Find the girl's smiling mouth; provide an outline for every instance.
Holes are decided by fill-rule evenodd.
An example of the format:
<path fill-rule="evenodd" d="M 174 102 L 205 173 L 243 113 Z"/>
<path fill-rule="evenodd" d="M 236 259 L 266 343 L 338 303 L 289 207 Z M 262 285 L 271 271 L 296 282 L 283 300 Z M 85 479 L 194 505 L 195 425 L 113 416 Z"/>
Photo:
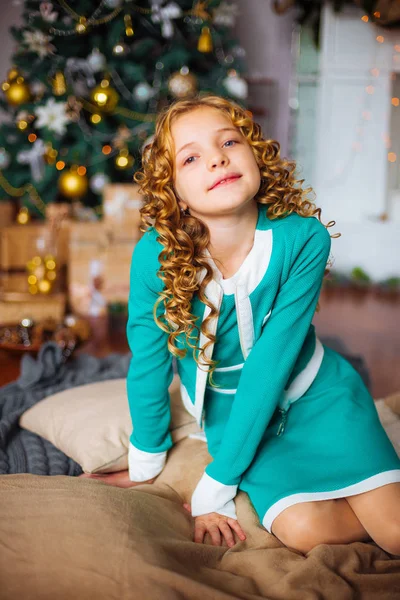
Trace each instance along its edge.
<path fill-rule="evenodd" d="M 227 178 L 222 180 L 212 187 L 211 190 L 216 189 L 216 188 L 221 186 L 226 185 L 233 182 L 239 180 L 237 179 L 241 178 L 241 174 L 240 176 L 236 176 L 230 177 Z"/>

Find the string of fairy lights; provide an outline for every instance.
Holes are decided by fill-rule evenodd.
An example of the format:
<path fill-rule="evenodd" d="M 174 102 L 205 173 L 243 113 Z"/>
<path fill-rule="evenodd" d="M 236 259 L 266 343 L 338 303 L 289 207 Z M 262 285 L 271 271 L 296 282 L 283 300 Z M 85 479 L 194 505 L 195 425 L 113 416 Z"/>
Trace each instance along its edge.
<path fill-rule="evenodd" d="M 325 182 L 330 187 L 341 184 L 353 167 L 353 163 L 357 153 L 362 152 L 363 146 L 362 141 L 365 123 L 372 122 L 371 99 L 376 90 L 376 83 L 380 75 L 380 70 L 376 65 L 376 61 L 378 54 L 379 45 L 389 43 L 381 33 L 378 33 L 375 38 L 376 44 L 374 49 L 373 64 L 369 71 L 370 75 L 370 80 L 364 89 L 365 94 L 363 107 L 359 115 L 359 121 L 355 129 L 356 137 L 353 141 L 351 147 L 350 155 L 343 159 L 341 166 L 336 169 L 332 178 Z M 390 135 L 386 132 L 381 134 L 382 140 L 387 150 L 387 159 L 391 164 L 395 164 L 398 159 L 397 154 L 391 150 L 392 142 Z M 393 46 L 393 62 L 400 62 L 400 44 L 395 43 Z M 400 98 L 395 96 L 391 98 L 391 105 L 396 108 L 400 106 Z M 360 19 L 366 24 L 370 22 L 370 17 L 364 13 Z M 378 218 L 384 222 L 390 217 L 386 211 Z M 375 11 L 373 15 L 377 20 L 381 16 L 379 11 Z M 396 78 L 396 74 L 392 72 L 392 80 Z"/>

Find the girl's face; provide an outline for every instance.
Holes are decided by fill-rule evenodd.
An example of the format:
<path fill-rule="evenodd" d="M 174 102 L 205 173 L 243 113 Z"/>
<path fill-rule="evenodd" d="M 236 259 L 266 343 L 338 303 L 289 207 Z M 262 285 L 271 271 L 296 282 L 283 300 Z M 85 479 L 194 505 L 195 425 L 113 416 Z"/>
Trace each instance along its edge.
<path fill-rule="evenodd" d="M 193 216 L 202 218 L 231 215 L 236 213 L 254 198 L 259 189 L 261 180 L 260 171 L 251 147 L 238 128 L 233 125 L 229 117 L 213 107 L 201 107 L 179 117 L 172 123 L 171 128 L 175 155 L 174 160 L 174 185 L 180 206 L 184 209 L 188 208 Z M 233 180 L 214 186 L 217 180 L 234 175 Z"/>

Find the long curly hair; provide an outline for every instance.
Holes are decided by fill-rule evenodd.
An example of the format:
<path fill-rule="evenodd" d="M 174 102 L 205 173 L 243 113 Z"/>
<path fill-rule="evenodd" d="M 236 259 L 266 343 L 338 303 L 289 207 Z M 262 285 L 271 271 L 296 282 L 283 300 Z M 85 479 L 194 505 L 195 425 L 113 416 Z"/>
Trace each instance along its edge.
<path fill-rule="evenodd" d="M 251 112 L 231 100 L 215 95 L 198 93 L 194 98 L 176 100 L 161 110 L 157 117 L 153 139 L 142 150 L 142 167 L 133 176 L 145 201 L 140 210 L 142 223 L 140 230 L 144 233 L 151 227 L 155 229 L 163 249 L 159 256 L 160 268 L 157 275 L 165 285 L 154 306 L 153 313 L 155 321 L 160 328 L 168 333 L 168 349 L 175 357 L 182 358 L 186 356 L 187 348 L 178 348 L 177 344 L 184 334 L 186 343 L 193 351 L 193 357 L 199 367 L 205 366 L 208 370 L 211 386 L 213 373 L 218 363 L 208 356 L 207 348 L 216 341 L 216 336 L 207 330 L 210 321 L 217 316 L 217 310 L 205 295 L 205 288 L 213 277 L 213 271 L 204 252 L 210 243 L 210 234 L 207 225 L 196 217 L 181 211 L 173 185 L 174 163 L 174 150 L 171 125 L 179 116 L 199 108 L 208 107 L 217 109 L 230 118 L 234 126 L 238 128 L 249 144 L 260 170 L 261 180 L 260 187 L 254 199 L 259 203 L 268 206 L 267 215 L 269 219 L 283 218 L 295 212 L 304 217 L 310 217 L 317 214 L 320 221 L 321 209 L 305 197 L 313 188 L 300 188 L 305 179 L 295 180 L 296 162 L 280 158 L 280 144 L 274 139 L 264 139 L 260 125 L 253 120 Z M 198 318 L 190 312 L 194 293 L 211 311 L 199 328 L 196 322 Z M 201 331 L 207 339 L 202 348 L 198 347 Z M 164 313 L 157 317 L 157 307 L 163 302 Z M 206 272 L 202 279 L 197 276 L 204 268 Z M 330 221 L 325 227 L 332 227 L 336 221 Z"/>

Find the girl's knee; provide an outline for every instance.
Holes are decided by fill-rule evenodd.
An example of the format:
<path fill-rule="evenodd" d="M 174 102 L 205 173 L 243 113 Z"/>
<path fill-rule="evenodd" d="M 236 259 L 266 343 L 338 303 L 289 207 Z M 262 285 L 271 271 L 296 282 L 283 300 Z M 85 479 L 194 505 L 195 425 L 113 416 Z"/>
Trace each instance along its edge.
<path fill-rule="evenodd" d="M 340 513 L 345 507 L 343 502 L 335 500 L 327 500 L 302 503 L 290 507 L 277 516 L 272 525 L 272 533 L 283 543 L 287 546 L 306 554 L 315 547 L 321 544 L 338 544 L 364 540 L 366 533 L 361 526 L 358 530 L 353 523 L 345 523 Z"/>
<path fill-rule="evenodd" d="M 284 544 L 290 548 L 306 553 L 316 546 L 322 543 L 328 543 L 327 537 L 326 527 L 321 527 L 321 520 L 328 522 L 330 506 L 326 505 L 323 502 L 308 502 L 295 505 L 286 509 L 275 518 L 272 524 L 272 533 Z"/>
<path fill-rule="evenodd" d="M 383 528 L 379 533 L 379 537 L 374 538 L 375 543 L 381 547 L 386 553 L 392 554 L 396 556 L 400 556 L 400 522 L 391 522 L 387 524 L 387 527 Z"/>
<path fill-rule="evenodd" d="M 272 532 L 287 548 L 299 551 L 305 554 L 312 550 L 316 546 L 324 542 L 320 535 L 318 540 L 310 527 L 298 524 L 293 527 L 276 528 L 272 527 Z"/>

